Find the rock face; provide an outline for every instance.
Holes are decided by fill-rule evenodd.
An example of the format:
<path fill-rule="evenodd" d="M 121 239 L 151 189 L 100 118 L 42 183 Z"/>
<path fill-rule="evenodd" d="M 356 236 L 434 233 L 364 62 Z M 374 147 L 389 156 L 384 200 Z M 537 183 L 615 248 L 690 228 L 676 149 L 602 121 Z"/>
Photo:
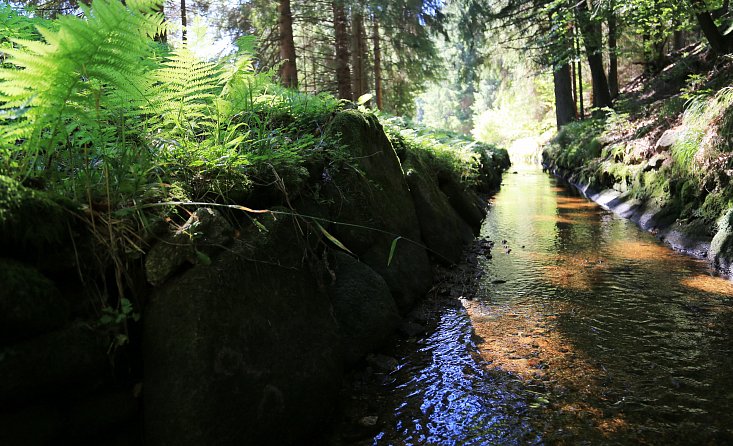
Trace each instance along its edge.
<path fill-rule="evenodd" d="M 144 357 L 146 368 L 144 389 L 146 440 L 151 445 L 238 445 L 245 441 L 254 444 L 289 444 L 304 432 L 309 432 L 327 415 L 341 375 L 338 329 L 327 294 L 318 284 L 316 271 L 300 263 L 308 247 L 297 236 L 292 219 L 270 217 L 260 222 L 267 227 L 268 233 L 261 233 L 253 227 L 212 261 L 210 265 L 199 264 L 159 288 L 152 297 L 144 315 L 145 336 Z"/>
<path fill-rule="evenodd" d="M 437 179 L 433 178 L 423 161 L 409 154 L 405 163 L 405 175 L 408 181 L 419 219 L 419 223 L 425 244 L 441 263 L 450 264 L 457 263 L 460 259 L 464 244 L 473 239 L 473 232 L 470 226 L 462 219 L 451 205 L 448 198 L 438 187 Z"/>
<path fill-rule="evenodd" d="M 361 174 L 346 170 L 334 175 L 328 192 L 334 202 L 330 210 L 330 217 L 335 221 L 358 226 L 335 225 L 333 229 L 335 236 L 340 240 L 363 261 L 383 277 L 390 289 L 401 311 L 407 311 L 432 285 L 432 272 L 427 253 L 421 246 L 422 234 L 414 204 L 398 158 L 391 143 L 376 118 L 356 112 L 345 112 L 338 115 L 331 124 L 327 132 L 333 136 L 339 135 L 342 144 L 349 147 L 350 153 L 358 162 Z M 406 240 L 399 242 L 392 261 L 387 265 L 392 241 L 398 236 Z"/>
<path fill-rule="evenodd" d="M 0 258 L 0 281 L 3 285 L 0 289 L 0 345 L 46 333 L 62 327 L 67 323 L 68 313 L 67 305 L 54 283 L 39 273 L 36 269 L 15 260 Z"/>
<path fill-rule="evenodd" d="M 353 364 L 370 352 L 378 348 L 388 335 L 400 326 L 401 320 L 397 307 L 386 283 L 382 277 L 365 264 L 344 253 L 335 252 L 333 264 L 334 282 L 328 287 L 333 307 L 333 312 L 341 330 L 343 350 L 347 364 Z"/>
<path fill-rule="evenodd" d="M 198 208 L 183 226 L 159 237 L 143 258 L 129 258 L 123 286 L 132 292 L 120 297 L 110 270 L 102 283 L 92 283 L 104 263 L 85 223 L 94 213 L 0 175 L 0 402 L 0 445 L 64 444 L 233 445 L 317 444 L 319 429 L 332 413 L 344 369 L 365 358 L 399 329 L 415 335 L 425 328 L 417 324 L 404 324 L 402 318 L 432 286 L 432 261 L 455 262 L 485 215 L 480 199 L 453 176 L 439 177 L 414 154 L 403 165 L 376 118 L 353 111 L 336 114 L 323 135 L 349 149 L 348 160 L 313 157 L 305 169 L 311 177 L 295 191 L 260 192 L 258 206 L 272 211 L 236 219 L 230 212 L 225 218 L 214 206 Z M 499 184 L 503 154 L 481 153 L 483 185 L 487 191 Z M 388 372 L 395 366 L 394 358 L 371 355 L 366 361 Z"/>
<path fill-rule="evenodd" d="M 146 261 L 148 280 L 156 286 L 144 314 L 144 394 L 146 443 L 152 445 L 185 445 L 294 444 L 316 433 L 320 422 L 330 415 L 343 370 L 375 349 L 402 324 L 401 316 L 432 287 L 432 268 L 425 245 L 440 255 L 433 256 L 447 263 L 458 261 L 464 242 L 470 240 L 484 215 L 478 198 L 455 181 L 444 181 L 443 187 L 418 159 L 410 159 L 403 167 L 376 117 L 346 111 L 334 117 L 326 133 L 348 148 L 356 166 L 320 172 L 314 168 L 320 199 L 299 195 L 292 203 L 299 216 L 285 207 L 258 219 L 254 226 L 247 219 L 236 239 L 230 227 L 212 210 L 199 208 L 188 232 L 202 233 L 175 251 L 170 246 L 177 235 L 151 250 Z M 191 261 L 192 251 L 205 252 L 210 262 Z"/>

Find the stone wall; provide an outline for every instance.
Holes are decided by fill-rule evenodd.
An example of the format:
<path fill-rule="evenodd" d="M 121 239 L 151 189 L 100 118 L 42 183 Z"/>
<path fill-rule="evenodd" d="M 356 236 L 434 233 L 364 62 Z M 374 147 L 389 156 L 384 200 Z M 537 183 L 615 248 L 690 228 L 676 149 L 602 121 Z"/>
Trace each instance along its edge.
<path fill-rule="evenodd" d="M 331 159 L 309 167 L 309 187 L 271 201 L 265 214 L 234 213 L 214 207 L 199 207 L 183 227 L 159 237 L 138 264 L 145 274 L 134 287 L 143 294 L 142 323 L 131 323 L 130 341 L 123 349 L 110 349 L 113 336 L 85 305 L 84 286 L 77 273 L 86 261 L 73 251 L 91 252 L 68 241 L 83 239 L 79 222 L 54 201 L 37 197 L 55 219 L 39 222 L 22 222 L 22 212 L 1 201 L 9 227 L 20 233 L 33 225 L 48 226 L 49 238 L 28 236 L 28 244 L 1 239 L 6 254 L 0 260 L 0 274 L 8 285 L 0 294 L 0 402 L 0 445 L 21 445 L 75 443 L 173 445 L 305 444 L 331 416 L 344 371 L 378 348 L 400 326 L 402 317 L 433 286 L 432 265 L 459 261 L 463 244 L 472 238 L 485 214 L 485 202 L 456 178 L 437 178 L 425 161 L 404 150 L 400 159 L 376 118 L 353 111 L 336 114 L 324 137 L 340 140 L 357 164 L 337 167 Z M 505 163 L 484 166 L 482 189 L 496 187 Z M 62 267 L 45 252 L 63 253 Z"/>

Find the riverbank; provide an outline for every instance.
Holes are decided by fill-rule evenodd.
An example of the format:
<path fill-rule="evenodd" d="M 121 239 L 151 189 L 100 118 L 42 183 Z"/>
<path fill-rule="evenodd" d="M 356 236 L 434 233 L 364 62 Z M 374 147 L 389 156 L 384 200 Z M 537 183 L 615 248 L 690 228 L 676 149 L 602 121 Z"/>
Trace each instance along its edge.
<path fill-rule="evenodd" d="M 517 169 L 517 174 L 505 175 L 502 188 L 493 198 L 479 238 L 470 246 L 458 268 L 452 269 L 413 318 L 423 329 L 412 333 L 402 330 L 397 340 L 369 362 L 344 394 L 345 408 L 331 443 L 318 443 L 345 446 L 414 444 L 640 444 L 728 444 L 733 438 L 729 393 L 731 368 L 730 346 L 733 284 L 724 278 L 711 277 L 705 263 L 676 252 L 630 222 L 589 201 L 566 182 L 536 169 Z"/>
<path fill-rule="evenodd" d="M 165 218 L 151 223 L 151 234 L 141 238 L 116 213 L 115 234 L 138 242 L 140 250 L 107 261 L 105 233 L 86 223 L 90 214 L 100 229 L 107 213 L 91 213 L 80 204 L 3 177 L 1 206 L 3 261 L 14 268 L 3 268 L 10 284 L 0 297 L 4 311 L 0 371 L 2 410 L 0 443 L 28 445 L 75 441 L 85 443 L 108 437 L 121 444 L 241 444 L 243 440 L 259 444 L 296 444 L 318 433 L 320 425 L 330 417 L 344 372 L 386 341 L 433 285 L 433 265 L 458 262 L 463 244 L 474 238 L 486 211 L 475 190 L 494 190 L 509 162 L 505 151 L 465 141 L 442 142 L 389 125 L 388 135 L 374 115 L 354 110 L 338 110 L 318 118 L 324 148 L 303 159 L 305 170 L 295 184 L 284 177 L 267 186 L 254 184 L 245 196 L 225 195 L 214 201 L 164 202 Z"/>
<path fill-rule="evenodd" d="M 729 141 L 727 81 L 730 77 L 730 64 L 713 66 L 700 48 L 691 48 L 658 74 L 643 76 L 626 86 L 616 103 L 616 110 L 599 112 L 594 117 L 564 126 L 543 151 L 543 167 L 552 173 L 567 180 L 594 201 L 624 217 L 630 219 L 677 250 L 708 261 L 715 270 L 725 276 L 732 276 L 733 238 L 731 231 L 733 195 L 731 160 Z"/>

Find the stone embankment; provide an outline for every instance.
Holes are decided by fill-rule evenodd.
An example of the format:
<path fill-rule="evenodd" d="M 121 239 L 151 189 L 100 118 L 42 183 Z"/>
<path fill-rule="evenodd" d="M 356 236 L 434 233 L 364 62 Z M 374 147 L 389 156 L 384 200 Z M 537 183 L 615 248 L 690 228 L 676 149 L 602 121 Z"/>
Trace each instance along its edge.
<path fill-rule="evenodd" d="M 263 203 L 268 212 L 256 214 L 215 207 L 199 207 L 178 230 L 161 233 L 144 256 L 130 261 L 130 282 L 121 287 L 136 294 L 141 303 L 134 313 L 124 305 L 107 319 L 89 309 L 86 274 L 93 255 L 104 256 L 83 242 L 91 231 L 60 203 L 9 181 L 0 185 L 0 210 L 3 286 L 0 296 L 0 444 L 58 444 L 67 443 L 178 445 L 305 444 L 331 414 L 344 372 L 376 349 L 400 326 L 403 317 L 432 286 L 434 263 L 450 264 L 459 260 L 462 246 L 476 235 L 486 208 L 476 192 L 454 176 L 432 172 L 423 158 L 400 146 L 396 150 L 375 117 L 350 111 L 337 114 L 326 131 L 328 137 L 339 139 L 358 163 L 350 168 L 334 169 L 327 161 L 307 167 L 311 180 L 300 190 L 287 190 L 287 184 L 270 194 L 279 198 Z M 505 152 L 483 153 L 482 189 L 496 188 L 509 162 Z M 99 322 L 127 318 L 129 332 L 120 333 Z M 124 347 L 110 349 L 110 340 L 125 335 Z"/>

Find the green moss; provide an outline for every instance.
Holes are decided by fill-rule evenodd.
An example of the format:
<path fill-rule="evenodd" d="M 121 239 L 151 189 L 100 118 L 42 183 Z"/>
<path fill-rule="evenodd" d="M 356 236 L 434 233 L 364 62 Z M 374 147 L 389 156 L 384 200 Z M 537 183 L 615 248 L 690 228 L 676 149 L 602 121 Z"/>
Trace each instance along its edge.
<path fill-rule="evenodd" d="M 6 176 L 0 176 L 0 246 L 23 250 L 42 250 L 59 244 L 68 239 L 70 231 L 69 226 L 72 222 L 74 205 L 68 201 L 47 193 L 24 187 L 18 182 Z"/>

